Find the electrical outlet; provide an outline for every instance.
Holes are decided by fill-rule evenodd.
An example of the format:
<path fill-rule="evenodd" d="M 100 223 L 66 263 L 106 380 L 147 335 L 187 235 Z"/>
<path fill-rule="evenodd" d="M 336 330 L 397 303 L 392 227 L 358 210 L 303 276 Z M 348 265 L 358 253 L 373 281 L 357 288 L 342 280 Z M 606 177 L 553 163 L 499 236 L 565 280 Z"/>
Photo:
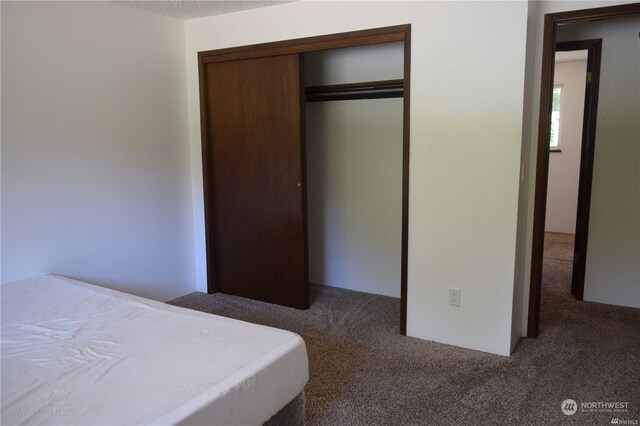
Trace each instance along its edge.
<path fill-rule="evenodd" d="M 449 291 L 449 305 L 459 307 L 460 305 L 461 291 L 460 289 L 450 288 Z"/>

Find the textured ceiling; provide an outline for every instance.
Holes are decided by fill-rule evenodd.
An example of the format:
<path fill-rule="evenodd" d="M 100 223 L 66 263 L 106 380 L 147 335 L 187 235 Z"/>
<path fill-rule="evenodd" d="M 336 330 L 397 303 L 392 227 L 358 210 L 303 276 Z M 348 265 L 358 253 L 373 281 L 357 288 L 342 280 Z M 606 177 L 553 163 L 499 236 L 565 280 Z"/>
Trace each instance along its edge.
<path fill-rule="evenodd" d="M 204 0 L 196 1 L 178 0 L 166 1 L 149 0 L 145 1 L 115 1 L 115 3 L 137 8 L 168 16 L 184 19 L 189 19 L 231 13 L 250 9 L 254 9 L 291 2 L 297 0 L 274 1 L 268 0 L 256 1 L 234 0 Z"/>

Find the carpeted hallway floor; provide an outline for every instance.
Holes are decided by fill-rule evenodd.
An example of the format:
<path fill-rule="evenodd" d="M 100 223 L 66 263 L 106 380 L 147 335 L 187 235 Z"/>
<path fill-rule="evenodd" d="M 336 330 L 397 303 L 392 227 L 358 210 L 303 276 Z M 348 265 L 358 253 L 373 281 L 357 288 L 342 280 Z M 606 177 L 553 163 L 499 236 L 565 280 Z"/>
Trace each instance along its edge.
<path fill-rule="evenodd" d="M 563 235 L 551 234 L 546 245 L 540 333 L 539 339 L 522 339 L 511 357 L 503 357 L 398 335 L 399 299 L 312 285 L 312 306 L 306 312 L 221 294 L 192 293 L 170 302 L 176 305 L 289 330 L 300 334 L 306 342 L 310 364 L 310 380 L 306 388 L 306 425 L 404 425 L 590 424 L 611 424 L 612 419 L 640 420 L 640 310 L 578 301 L 570 295 L 571 259 L 572 242 Z M 562 413 L 559 406 L 567 398 L 579 402 L 627 402 L 627 412 L 578 412 L 570 417 Z"/>

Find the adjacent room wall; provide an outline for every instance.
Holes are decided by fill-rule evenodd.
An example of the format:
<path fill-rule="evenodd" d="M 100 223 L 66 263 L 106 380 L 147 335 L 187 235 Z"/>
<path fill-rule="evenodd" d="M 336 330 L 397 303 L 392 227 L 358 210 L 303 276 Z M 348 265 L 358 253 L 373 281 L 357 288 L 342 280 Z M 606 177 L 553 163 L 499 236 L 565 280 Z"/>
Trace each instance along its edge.
<path fill-rule="evenodd" d="M 62 274 L 159 300 L 166 300 L 194 290 L 194 273 L 189 146 L 187 137 L 184 49 L 184 25 L 182 21 L 107 2 L 8 2 L 2 1 L 2 70 L 2 196 L 2 283 L 9 282 L 42 273 Z"/>
<path fill-rule="evenodd" d="M 188 89 L 196 220 L 198 288 L 203 291 L 206 286 L 198 89 L 197 52 L 207 50 L 410 23 L 412 27 L 411 121 L 407 332 L 412 336 L 505 355 L 510 354 L 520 150 L 522 134 L 523 98 L 527 17 L 527 2 L 476 3 L 472 2 L 297 2 L 223 16 L 186 21 Z M 461 289 L 461 307 L 448 307 L 448 291 L 450 287 Z M 482 78 L 477 78 L 478 70 L 482 70 Z"/>
<path fill-rule="evenodd" d="M 582 141 L 582 131 L 584 108 L 586 69 L 587 64 L 586 60 L 565 62 L 558 62 L 558 56 L 565 52 L 559 52 L 556 56 L 556 62 L 554 74 L 554 84 L 562 87 L 560 111 L 559 136 L 560 151 L 550 153 L 549 164 L 545 231 L 570 234 L 575 234 L 580 165 L 580 156 Z"/>
<path fill-rule="evenodd" d="M 640 307 L 640 120 L 640 63 L 639 59 L 640 41 L 638 34 L 640 27 L 640 15 L 636 17 L 564 26 L 558 29 L 558 40 L 563 41 L 602 38 L 602 56 L 593 177 L 585 277 L 584 300 L 625 306 Z"/>
<path fill-rule="evenodd" d="M 401 260 L 402 165 L 402 147 L 403 99 L 384 99 L 320 102 L 306 103 L 306 133 L 309 271 L 310 282 L 400 298 Z M 396 79 L 403 78 L 403 43 L 390 43 L 380 45 L 316 52 L 305 55 L 305 83 L 309 86 Z"/>

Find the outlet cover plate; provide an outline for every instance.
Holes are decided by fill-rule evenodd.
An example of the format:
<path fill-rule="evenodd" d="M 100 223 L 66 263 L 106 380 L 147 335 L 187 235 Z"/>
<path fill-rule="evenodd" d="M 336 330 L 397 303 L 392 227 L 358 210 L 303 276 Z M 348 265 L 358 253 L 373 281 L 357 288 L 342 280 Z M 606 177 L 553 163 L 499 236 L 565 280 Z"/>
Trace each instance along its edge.
<path fill-rule="evenodd" d="M 450 288 L 449 291 L 449 305 L 452 306 L 458 307 L 460 306 L 461 290 L 459 289 L 454 288 Z"/>

